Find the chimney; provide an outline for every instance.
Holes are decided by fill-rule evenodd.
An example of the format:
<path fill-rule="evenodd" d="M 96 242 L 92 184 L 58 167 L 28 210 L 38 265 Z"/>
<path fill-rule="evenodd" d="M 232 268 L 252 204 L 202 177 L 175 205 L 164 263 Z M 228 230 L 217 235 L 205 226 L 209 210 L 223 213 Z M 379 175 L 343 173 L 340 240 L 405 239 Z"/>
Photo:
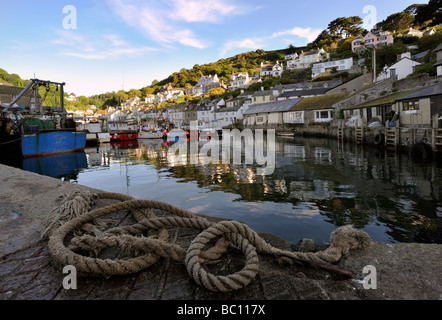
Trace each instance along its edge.
<path fill-rule="evenodd" d="M 406 57 L 410 59 L 411 59 L 411 53 L 410 52 L 406 52 L 401 54 L 401 59 L 405 58 Z"/>

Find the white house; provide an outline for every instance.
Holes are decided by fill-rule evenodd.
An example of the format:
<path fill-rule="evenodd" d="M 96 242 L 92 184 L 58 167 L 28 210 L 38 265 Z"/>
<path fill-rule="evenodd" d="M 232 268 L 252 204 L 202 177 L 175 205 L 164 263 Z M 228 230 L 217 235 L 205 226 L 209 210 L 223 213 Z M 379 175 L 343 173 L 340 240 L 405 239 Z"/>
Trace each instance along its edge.
<path fill-rule="evenodd" d="M 407 52 L 401 55 L 401 59 L 389 67 L 385 66 L 383 70 L 377 78 L 377 81 L 381 81 L 392 77 L 397 76 L 397 79 L 400 80 L 404 78 L 413 73 L 416 67 L 421 65 L 421 63 L 411 60 L 411 53 Z"/>
<path fill-rule="evenodd" d="M 202 104 L 198 106 L 197 113 L 197 119 L 199 128 L 203 129 L 206 128 L 213 128 L 215 120 L 215 115 L 214 111 L 215 107 L 211 104 Z"/>
<path fill-rule="evenodd" d="M 247 88 L 249 84 L 250 80 L 249 75 L 247 72 L 239 72 L 241 73 L 236 73 L 232 74 L 231 78 L 231 82 L 229 87 L 232 91 L 237 89 L 240 88 Z"/>
<path fill-rule="evenodd" d="M 285 113 L 290 110 L 300 102 L 303 98 L 292 100 L 274 101 L 270 102 L 251 105 L 244 113 L 244 125 L 255 125 L 278 124 L 282 124 L 285 118 Z"/>
<path fill-rule="evenodd" d="M 285 58 L 286 62 L 288 60 L 292 60 L 297 58 L 299 57 L 297 53 L 293 53 L 293 54 L 286 55 Z"/>
<path fill-rule="evenodd" d="M 185 108 L 186 104 L 181 104 L 177 105 L 173 105 L 171 106 L 167 109 L 167 116 L 170 123 L 173 123 L 176 128 L 182 128 L 185 120 Z"/>
<path fill-rule="evenodd" d="M 300 57 L 296 57 L 287 61 L 287 69 L 290 70 L 303 69 L 307 68 L 313 63 L 321 62 L 323 59 L 322 55 L 326 52 L 322 49 L 312 51 L 308 52 L 303 52 L 303 50 L 299 56 Z"/>
<path fill-rule="evenodd" d="M 331 71 L 334 68 L 339 72 L 346 70 L 350 70 L 353 65 L 353 58 L 347 58 L 349 59 L 344 59 L 338 60 L 319 63 L 313 64 L 312 69 L 312 78 L 316 78 L 319 74 Z"/>
<path fill-rule="evenodd" d="M 283 70 L 283 66 L 277 60 L 276 64 L 268 64 L 264 65 L 262 61 L 261 64 L 261 70 L 260 75 L 263 76 L 276 76 L 281 77 L 282 72 Z"/>
<path fill-rule="evenodd" d="M 242 120 L 244 112 L 249 108 L 250 104 L 246 103 L 244 103 L 244 104 L 231 107 L 227 107 L 218 109 L 216 113 L 216 127 L 219 128 L 230 126 L 236 123 L 237 120 Z"/>
<path fill-rule="evenodd" d="M 210 75 L 206 76 L 202 75 L 197 84 L 203 86 L 215 83 L 219 83 L 219 80 L 217 75 L 216 74 L 214 75 Z"/>

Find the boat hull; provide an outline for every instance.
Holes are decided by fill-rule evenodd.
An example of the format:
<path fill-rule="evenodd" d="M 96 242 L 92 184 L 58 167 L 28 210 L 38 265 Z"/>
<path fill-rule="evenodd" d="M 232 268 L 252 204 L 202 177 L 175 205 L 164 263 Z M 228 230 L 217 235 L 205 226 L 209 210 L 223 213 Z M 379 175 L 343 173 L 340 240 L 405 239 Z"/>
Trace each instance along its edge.
<path fill-rule="evenodd" d="M 138 138 L 138 132 L 117 132 L 110 135 L 110 141 L 126 141 L 137 140 Z"/>
<path fill-rule="evenodd" d="M 72 130 L 45 130 L 30 134 L 0 136 L 0 148 L 2 156 L 20 156 L 25 158 L 45 156 L 80 151 L 84 150 L 86 143 L 86 133 Z"/>
<path fill-rule="evenodd" d="M 25 158 L 30 157 L 36 157 L 49 155 L 68 152 L 72 152 L 84 150 L 86 143 L 86 132 L 68 131 L 55 130 L 53 131 L 44 131 L 31 134 L 23 135 L 21 141 L 21 148 L 22 154 Z"/>

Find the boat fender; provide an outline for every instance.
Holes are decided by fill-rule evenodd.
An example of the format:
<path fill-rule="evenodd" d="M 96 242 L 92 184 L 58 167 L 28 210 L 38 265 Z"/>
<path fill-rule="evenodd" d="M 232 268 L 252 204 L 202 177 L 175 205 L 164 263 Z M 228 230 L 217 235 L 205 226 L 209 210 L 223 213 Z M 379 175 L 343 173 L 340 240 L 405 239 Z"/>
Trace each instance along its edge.
<path fill-rule="evenodd" d="M 377 133 L 374 138 L 374 141 L 375 145 L 379 145 L 383 143 L 384 141 L 384 134 L 382 133 Z"/>

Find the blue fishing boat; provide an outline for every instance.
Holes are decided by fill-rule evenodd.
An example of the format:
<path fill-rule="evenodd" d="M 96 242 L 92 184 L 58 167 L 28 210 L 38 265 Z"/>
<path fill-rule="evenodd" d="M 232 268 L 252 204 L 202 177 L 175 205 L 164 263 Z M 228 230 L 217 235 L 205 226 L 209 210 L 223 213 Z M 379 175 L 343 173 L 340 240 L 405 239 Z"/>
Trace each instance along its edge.
<path fill-rule="evenodd" d="M 76 124 L 73 118 L 68 117 L 63 104 L 63 87 L 65 83 L 59 83 L 35 79 L 31 79 L 30 83 L 5 107 L 0 106 L 0 154 L 4 156 L 21 156 L 25 158 L 45 156 L 63 153 L 80 151 L 84 150 L 86 143 L 86 131 L 80 131 L 76 129 Z M 44 85 L 49 90 L 49 84 L 54 84 L 60 93 L 60 108 L 44 108 L 37 104 L 39 100 L 37 91 L 38 87 Z M 29 90 L 34 90 L 33 96 L 34 106 L 21 106 L 16 103 L 25 96 Z"/>

